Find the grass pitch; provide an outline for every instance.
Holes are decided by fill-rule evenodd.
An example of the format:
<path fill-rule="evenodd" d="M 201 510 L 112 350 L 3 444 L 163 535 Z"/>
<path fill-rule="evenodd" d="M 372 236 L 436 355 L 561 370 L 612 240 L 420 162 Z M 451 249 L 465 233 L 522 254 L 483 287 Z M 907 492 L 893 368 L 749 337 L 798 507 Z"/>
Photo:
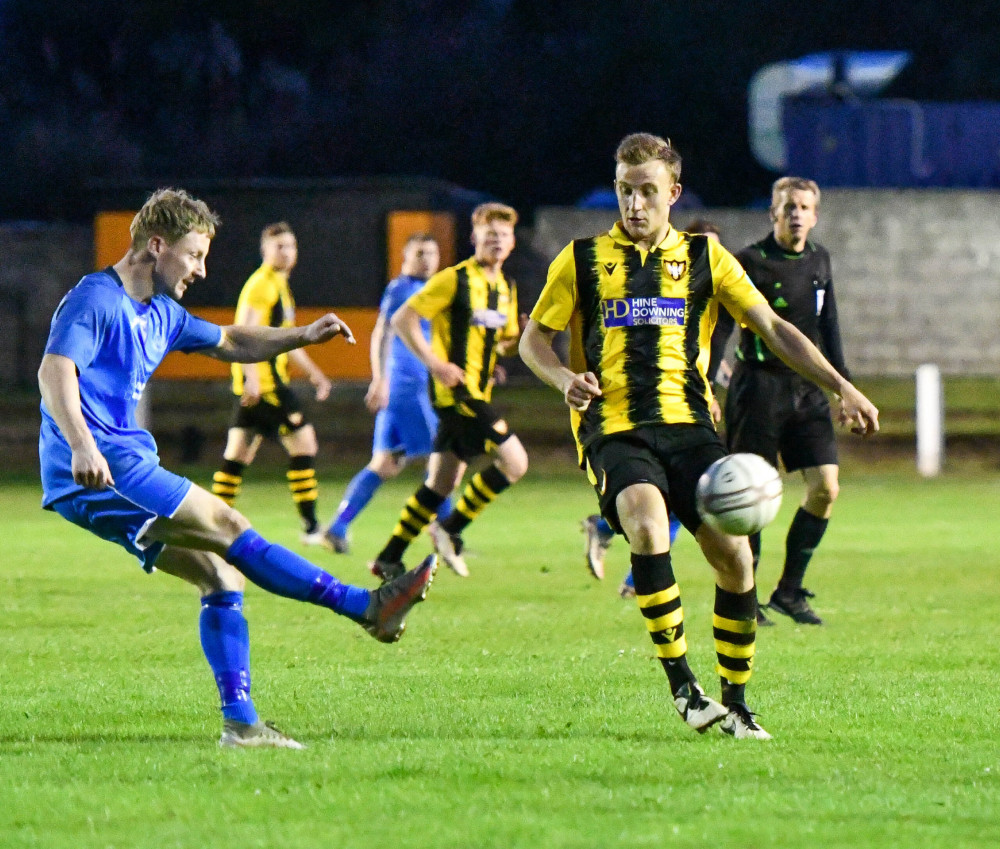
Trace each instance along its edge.
<path fill-rule="evenodd" d="M 128 555 L 37 509 L 38 490 L 31 480 L 0 486 L 3 540 L 0 651 L 0 844 L 4 847 L 628 847 L 983 847 L 1000 842 L 1000 757 L 995 645 L 1000 609 L 995 515 L 1000 483 L 993 474 L 964 470 L 929 483 L 900 468 L 865 473 L 848 462 L 833 522 L 807 578 L 826 626 L 808 629 L 784 619 L 760 634 L 750 701 L 774 741 L 735 741 L 715 732 L 699 737 L 680 723 L 634 603 L 621 602 L 615 591 L 629 559 L 620 539 L 608 556 L 608 579 L 598 584 L 584 570 L 578 522 L 594 505 L 580 475 L 543 461 L 467 533 L 472 577 L 464 582 L 442 568 L 426 604 L 415 610 L 402 643 L 385 647 L 331 613 L 248 589 L 255 696 L 260 712 L 309 746 L 306 751 L 220 751 L 217 694 L 197 642 L 197 593 L 170 577 L 144 575 Z M 711 693 L 718 691 L 711 637 L 712 579 L 692 539 L 684 534 L 674 550 L 694 668 Z M 383 489 L 355 525 L 352 555 L 310 554 L 343 579 L 371 585 L 363 564 L 379 548 L 417 479 L 414 472 Z M 280 472 L 254 467 L 239 505 L 265 535 L 295 547 L 298 531 Z M 778 574 L 784 533 L 802 489 L 787 477 L 785 504 L 765 539 L 760 591 L 770 593 Z M 342 491 L 347 475 L 330 473 L 322 481 L 321 504 L 329 512 Z M 411 549 L 411 564 L 430 549 L 424 538 Z"/>

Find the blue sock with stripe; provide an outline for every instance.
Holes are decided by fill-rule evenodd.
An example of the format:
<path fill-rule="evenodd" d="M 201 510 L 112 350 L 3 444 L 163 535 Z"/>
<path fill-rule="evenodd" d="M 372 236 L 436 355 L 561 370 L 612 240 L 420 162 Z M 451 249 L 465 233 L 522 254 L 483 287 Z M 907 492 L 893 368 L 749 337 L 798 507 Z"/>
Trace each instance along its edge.
<path fill-rule="evenodd" d="M 364 509 L 383 482 L 382 478 L 369 468 L 365 467 L 352 478 L 339 505 L 337 514 L 331 526 L 331 532 L 335 535 L 341 537 L 346 536 L 349 525 L 358 514 Z"/>
<path fill-rule="evenodd" d="M 281 545 L 270 543 L 251 528 L 243 532 L 228 549 L 225 559 L 237 568 L 250 580 L 262 588 L 277 595 L 326 607 L 342 615 L 357 618 L 367 609 L 370 597 L 370 590 L 342 583 L 304 558 Z"/>
<path fill-rule="evenodd" d="M 257 723 L 258 717 L 250 694 L 251 684 L 249 664 L 249 632 L 247 622 L 242 612 L 243 593 L 222 591 L 205 596 L 201 599 L 202 605 L 199 618 L 199 629 L 202 648 L 215 679 L 219 691 L 223 716 L 227 719 L 249 724 Z"/>

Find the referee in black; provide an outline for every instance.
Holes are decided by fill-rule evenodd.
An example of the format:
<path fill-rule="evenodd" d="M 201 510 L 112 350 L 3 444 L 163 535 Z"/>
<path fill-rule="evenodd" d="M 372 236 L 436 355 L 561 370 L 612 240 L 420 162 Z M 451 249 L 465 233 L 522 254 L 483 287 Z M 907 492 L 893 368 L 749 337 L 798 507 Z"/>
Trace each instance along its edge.
<path fill-rule="evenodd" d="M 803 587 L 803 578 L 811 558 L 825 532 L 839 488 L 837 449 L 828 398 L 820 387 L 795 373 L 777 358 L 750 329 L 740 330 L 735 365 L 724 406 L 728 451 L 757 453 L 776 466 L 779 454 L 787 472 L 801 470 L 806 484 L 805 496 L 788 530 L 783 573 L 767 607 L 805 625 L 823 624 L 808 602 L 814 595 Z M 796 177 L 782 177 L 773 184 L 770 212 L 773 233 L 737 253 L 736 257 L 775 312 L 797 328 L 819 347 L 843 378 L 851 379 L 844 362 L 828 251 L 808 238 L 817 221 L 821 190 L 814 181 Z M 721 309 L 712 342 L 712 359 L 709 374 L 715 376 L 734 324 L 732 317 Z M 756 571 L 760 553 L 760 533 L 749 537 Z M 758 607 L 758 625 L 773 625 Z"/>

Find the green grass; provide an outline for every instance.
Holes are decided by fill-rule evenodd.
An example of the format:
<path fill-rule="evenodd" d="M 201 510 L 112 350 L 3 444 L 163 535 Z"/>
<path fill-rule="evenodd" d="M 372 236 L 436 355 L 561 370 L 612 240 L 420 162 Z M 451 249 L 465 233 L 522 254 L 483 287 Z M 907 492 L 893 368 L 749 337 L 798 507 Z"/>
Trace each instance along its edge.
<path fill-rule="evenodd" d="M 629 559 L 620 539 L 609 553 L 607 581 L 598 584 L 583 569 L 578 520 L 593 508 L 592 495 L 578 474 L 543 462 L 467 533 L 473 577 L 464 582 L 444 570 L 398 646 L 382 646 L 347 621 L 315 608 L 248 590 L 256 700 L 262 713 L 309 745 L 307 751 L 220 752 L 217 695 L 197 643 L 197 593 L 165 575 L 145 576 L 126 554 L 39 510 L 34 484 L 0 486 L 4 546 L 0 643 L 0 846 L 11 847 L 627 847 L 983 847 L 1000 841 L 1000 759 L 995 647 L 999 612 L 995 515 L 1000 483 L 993 475 L 961 471 L 923 482 L 901 464 L 865 472 L 848 464 L 834 520 L 807 578 L 826 626 L 801 628 L 786 620 L 761 633 L 750 701 L 775 739 L 768 743 L 695 735 L 679 722 L 634 604 L 620 601 L 615 590 Z M 708 569 L 688 536 L 675 549 L 675 566 L 684 596 L 692 664 L 710 690 L 717 691 L 710 631 L 712 589 Z M 378 549 L 416 478 L 413 473 L 384 489 L 356 524 L 354 555 L 315 554 L 343 579 L 368 583 L 363 561 Z M 297 533 L 280 470 L 253 469 L 241 506 L 267 536 L 294 546 Z M 781 539 L 802 489 L 789 477 L 783 511 L 764 541 L 761 587 L 768 593 L 777 577 Z M 345 483 L 342 474 L 323 481 L 322 499 L 329 510 Z M 412 562 L 428 549 L 423 539 L 414 546 Z"/>

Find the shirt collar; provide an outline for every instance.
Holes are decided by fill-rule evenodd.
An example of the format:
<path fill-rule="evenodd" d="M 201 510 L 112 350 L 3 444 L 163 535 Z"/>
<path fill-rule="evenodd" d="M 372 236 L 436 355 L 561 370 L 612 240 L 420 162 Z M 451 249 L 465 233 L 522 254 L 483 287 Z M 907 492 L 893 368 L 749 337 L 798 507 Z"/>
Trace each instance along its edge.
<path fill-rule="evenodd" d="M 635 247 L 638 250 L 644 250 L 637 247 L 622 225 L 621 221 L 617 221 L 609 231 L 609 235 L 618 245 Z M 670 226 L 665 236 L 661 242 L 653 248 L 651 252 L 671 250 L 679 245 L 682 240 L 682 238 L 676 229 Z"/>

